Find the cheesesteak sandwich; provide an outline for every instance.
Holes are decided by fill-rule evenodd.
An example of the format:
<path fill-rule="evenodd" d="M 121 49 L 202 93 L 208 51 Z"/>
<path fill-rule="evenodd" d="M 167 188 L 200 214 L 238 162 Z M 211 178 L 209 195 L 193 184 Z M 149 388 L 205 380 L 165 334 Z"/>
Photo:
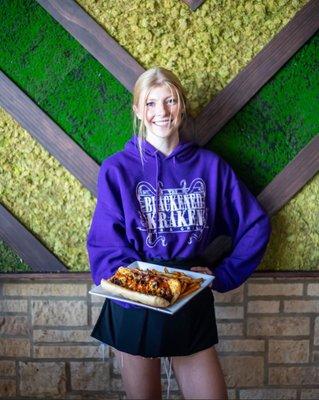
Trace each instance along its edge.
<path fill-rule="evenodd" d="M 118 294 L 128 299 L 133 300 L 156 307 L 167 307 L 175 302 L 180 294 L 181 290 L 181 285 L 178 279 L 163 277 L 154 273 L 136 268 L 130 268 L 120 267 L 112 277 L 108 279 L 102 279 L 101 286 L 114 294 Z"/>
<path fill-rule="evenodd" d="M 181 272 L 170 273 L 166 268 L 164 273 L 153 269 L 144 270 L 136 268 L 119 267 L 115 274 L 108 279 L 101 279 L 101 286 L 113 294 L 122 296 L 125 298 L 156 307 L 167 307 L 175 303 L 176 300 L 198 289 L 203 279 L 194 279 Z"/>

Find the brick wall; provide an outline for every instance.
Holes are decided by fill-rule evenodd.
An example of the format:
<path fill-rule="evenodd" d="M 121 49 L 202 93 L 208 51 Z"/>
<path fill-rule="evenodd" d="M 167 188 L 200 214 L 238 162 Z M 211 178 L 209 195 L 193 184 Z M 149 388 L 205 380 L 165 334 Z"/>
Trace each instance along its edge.
<path fill-rule="evenodd" d="M 99 399 L 124 399 L 118 366 L 109 347 L 103 349 L 98 342 L 90 338 L 91 329 L 99 313 L 102 304 L 99 298 L 88 296 L 89 280 L 77 283 L 73 280 L 60 282 L 47 280 L 38 282 L 2 279 L 0 285 L 0 398 L 26 398 Z M 217 346 L 229 391 L 230 399 L 319 399 L 319 278 L 267 278 L 255 277 L 240 288 L 226 294 L 215 293 L 216 309 L 220 341 Z M 181 398 L 177 384 L 173 380 L 171 398 Z M 163 390 L 167 386 L 163 372 Z"/>

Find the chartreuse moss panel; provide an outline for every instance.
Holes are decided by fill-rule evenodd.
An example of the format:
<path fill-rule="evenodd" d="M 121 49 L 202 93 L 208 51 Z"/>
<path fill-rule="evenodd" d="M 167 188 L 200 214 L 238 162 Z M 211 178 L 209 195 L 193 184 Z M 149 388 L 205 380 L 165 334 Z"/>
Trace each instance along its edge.
<path fill-rule="evenodd" d="M 205 146 L 207 149 L 214 150 L 232 164 L 239 176 L 245 177 L 245 182 L 255 195 L 259 194 L 264 187 L 304 148 L 315 135 L 319 133 L 319 33 L 316 33 L 289 61 L 247 104 L 220 132 Z"/>
<path fill-rule="evenodd" d="M 31 271 L 31 267 L 26 264 L 14 253 L 12 249 L 7 246 L 1 239 L 0 241 L 0 272 L 13 272 L 17 271 L 24 272 L 22 271 L 27 272 Z"/>
<path fill-rule="evenodd" d="M 155 65 L 160 65 L 174 71 L 180 78 L 187 90 L 193 115 L 195 115 L 250 62 L 255 55 L 280 31 L 307 2 L 307 0 L 273 0 L 265 2 L 258 0 L 240 0 L 234 1 L 206 0 L 194 13 L 186 4 L 179 0 L 159 0 L 155 1 L 131 0 L 106 1 L 102 0 L 76 0 L 80 5 L 124 48 L 142 65 L 147 69 Z"/>
<path fill-rule="evenodd" d="M 319 250 L 318 246 L 319 240 L 319 227 L 318 223 L 319 217 L 319 173 L 314 178 L 307 183 L 300 192 L 283 207 L 272 219 L 272 233 L 270 241 L 264 257 L 259 267 L 259 270 L 282 270 L 310 271 L 319 270 Z"/>
<path fill-rule="evenodd" d="M 85 242 L 95 204 L 95 198 L 52 156 L 45 150 L 7 113 L 0 108 L 0 202 L 53 252 L 70 270 L 88 270 L 88 263 Z"/>
<path fill-rule="evenodd" d="M 132 134 L 131 119 L 131 94 L 34 0 L 5 0 L 1 2 L 0 17 L 2 26 L 0 32 L 0 68 L 31 98 L 69 135 L 94 159 L 100 163 L 106 156 L 118 151 Z"/>

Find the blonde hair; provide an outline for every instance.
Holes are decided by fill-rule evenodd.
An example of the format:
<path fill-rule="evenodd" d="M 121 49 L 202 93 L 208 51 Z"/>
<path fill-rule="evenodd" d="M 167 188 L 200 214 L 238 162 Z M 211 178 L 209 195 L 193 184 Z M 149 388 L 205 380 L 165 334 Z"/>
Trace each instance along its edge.
<path fill-rule="evenodd" d="M 140 120 L 134 111 L 133 113 L 133 132 L 138 138 L 138 146 L 142 163 L 143 164 L 142 140 L 146 138 L 146 127 L 145 123 L 146 111 L 146 100 L 151 90 L 157 86 L 166 85 L 171 91 L 172 96 L 174 90 L 176 91 L 178 108 L 178 114 L 182 109 L 182 120 L 180 126 L 177 126 L 177 121 L 173 120 L 173 127 L 176 128 L 181 127 L 184 122 L 187 115 L 188 102 L 183 88 L 178 78 L 173 72 L 161 67 L 155 67 L 145 71 L 144 73 L 140 75 L 135 84 L 133 92 L 133 105 L 138 109 L 141 99 L 142 93 L 144 93 L 143 106 L 143 114 Z"/>

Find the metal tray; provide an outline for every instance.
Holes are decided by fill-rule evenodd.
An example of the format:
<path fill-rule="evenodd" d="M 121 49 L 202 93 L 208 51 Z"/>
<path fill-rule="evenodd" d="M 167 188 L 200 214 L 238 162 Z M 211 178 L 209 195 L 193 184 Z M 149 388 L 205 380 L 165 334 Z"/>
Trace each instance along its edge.
<path fill-rule="evenodd" d="M 190 276 L 194 278 L 203 278 L 203 281 L 199 289 L 191 293 L 187 296 L 176 302 L 172 305 L 164 308 L 159 307 L 155 307 L 148 305 L 135 301 L 127 299 L 119 295 L 115 295 L 110 293 L 99 285 L 100 286 L 93 285 L 89 293 L 93 295 L 99 296 L 128 303 L 155 310 L 161 312 L 169 314 L 173 314 L 181 308 L 189 301 L 205 288 L 210 285 L 214 278 L 214 276 L 200 273 L 188 270 L 183 270 L 179 268 L 166 267 L 169 272 L 180 271 L 185 273 Z M 127 266 L 127 268 L 139 268 L 144 270 L 149 269 L 155 269 L 163 273 L 165 267 L 159 265 L 140 261 L 136 261 Z"/>

